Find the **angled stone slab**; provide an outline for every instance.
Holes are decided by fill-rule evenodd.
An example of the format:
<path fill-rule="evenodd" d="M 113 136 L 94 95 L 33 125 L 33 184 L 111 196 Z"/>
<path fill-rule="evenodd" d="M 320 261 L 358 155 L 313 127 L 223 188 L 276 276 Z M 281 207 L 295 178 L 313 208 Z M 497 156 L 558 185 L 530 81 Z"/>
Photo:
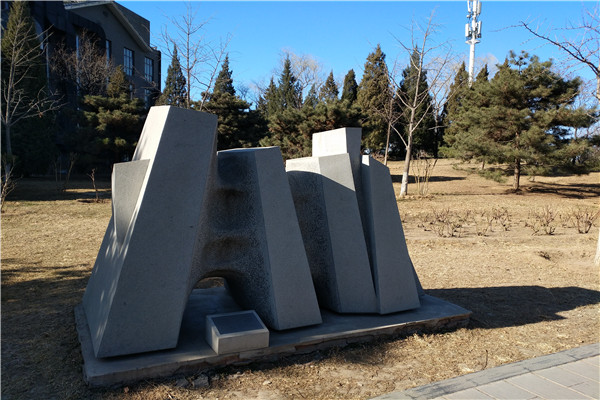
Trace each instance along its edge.
<path fill-rule="evenodd" d="M 355 190 L 350 158 L 348 153 L 336 155 L 287 160 L 286 168 L 308 259 L 317 295 L 321 306 L 340 313 L 358 313 L 377 312 L 375 293 Z"/>
<path fill-rule="evenodd" d="M 225 278 L 234 298 L 243 308 L 254 309 L 268 327 L 278 330 L 282 330 L 321 323 L 321 317 L 288 181 L 279 147 L 228 150 L 217 152 L 217 177 L 211 190 L 210 210 L 203 217 L 203 230 L 198 239 L 193 282 L 212 276 L 219 276 Z"/>
<path fill-rule="evenodd" d="M 369 156 L 363 156 L 361 168 L 365 209 L 365 233 L 377 296 L 379 312 L 384 314 L 418 308 L 420 304 L 415 276 L 409 255 L 398 210 L 389 169 Z"/>
<path fill-rule="evenodd" d="M 151 108 L 131 163 L 118 164 L 113 171 L 114 193 L 113 191 L 114 214 L 109 224 L 83 298 L 83 304 L 90 329 L 95 357 L 107 357 L 176 347 L 183 314 L 190 290 L 189 285 L 195 241 L 200 227 L 200 217 L 203 211 L 208 178 L 216 151 L 216 116 L 169 106 Z"/>

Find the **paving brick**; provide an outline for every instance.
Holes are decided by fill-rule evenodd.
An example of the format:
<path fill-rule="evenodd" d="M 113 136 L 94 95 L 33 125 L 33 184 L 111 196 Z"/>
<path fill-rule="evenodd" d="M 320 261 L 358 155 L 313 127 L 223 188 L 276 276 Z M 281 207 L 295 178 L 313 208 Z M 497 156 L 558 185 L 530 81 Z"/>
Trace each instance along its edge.
<path fill-rule="evenodd" d="M 478 390 L 487 394 L 491 396 L 496 399 L 532 399 L 536 397 L 536 395 L 528 391 L 511 384 L 505 381 L 497 381 L 478 387 Z"/>
<path fill-rule="evenodd" d="M 535 371 L 548 368 L 554 367 L 566 363 L 568 363 L 579 360 L 565 352 L 560 352 L 562 353 L 558 353 L 537 357 L 523 362 L 523 366 L 530 371 Z"/>
<path fill-rule="evenodd" d="M 579 359 L 595 356 L 598 356 L 600 353 L 600 343 L 591 344 L 572 349 L 565 351 L 570 355 Z"/>
<path fill-rule="evenodd" d="M 600 365 L 600 355 L 597 355 L 597 356 L 586 358 L 581 360 L 584 361 L 586 363 L 591 364 L 596 366 Z"/>
<path fill-rule="evenodd" d="M 493 397 L 488 396 L 484 393 L 475 388 L 464 390 L 443 396 L 447 399 L 493 399 Z"/>
<path fill-rule="evenodd" d="M 525 374 L 525 375 L 514 377 L 507 380 L 510 383 L 527 390 L 545 399 L 587 399 L 587 397 L 580 393 L 533 374 Z"/>
<path fill-rule="evenodd" d="M 582 383 L 571 387 L 572 389 L 582 393 L 595 399 L 600 398 L 600 385 L 595 381 L 588 380 L 588 381 Z"/>
<path fill-rule="evenodd" d="M 562 368 L 558 367 L 555 367 L 543 370 L 537 371 L 536 370 L 535 374 L 564 386 L 569 387 L 589 381 L 586 377 L 567 371 Z"/>
<path fill-rule="evenodd" d="M 600 375 L 600 367 L 597 365 L 591 365 L 582 360 L 575 362 L 566 364 L 561 366 L 560 368 L 564 368 L 568 371 L 575 373 L 598 382 Z"/>
<path fill-rule="evenodd" d="M 513 363 L 486 370 L 484 370 L 470 374 L 466 376 L 469 380 L 475 384 L 480 385 L 501 380 L 506 379 L 523 374 L 529 372 L 521 363 Z"/>

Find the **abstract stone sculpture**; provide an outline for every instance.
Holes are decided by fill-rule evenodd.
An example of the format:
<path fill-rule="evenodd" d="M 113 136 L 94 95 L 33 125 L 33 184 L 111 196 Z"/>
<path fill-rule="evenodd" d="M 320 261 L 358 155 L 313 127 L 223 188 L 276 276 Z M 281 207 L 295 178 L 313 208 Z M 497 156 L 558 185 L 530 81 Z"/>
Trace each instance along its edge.
<path fill-rule="evenodd" d="M 288 161 L 287 173 L 278 147 L 216 151 L 217 116 L 161 105 L 150 110 L 132 161 L 115 164 L 112 177 L 112 215 L 83 298 L 83 306 L 95 355 L 99 358 L 176 348 L 186 304 L 198 281 L 208 277 L 224 277 L 231 295 L 242 308 L 255 311 L 269 329 L 284 330 L 322 323 L 319 305 L 341 313 L 389 313 L 419 307 L 419 283 L 407 252 L 389 170 L 371 158 L 360 156 L 361 129 L 349 128 L 315 134 L 313 138 L 313 157 Z"/>
<path fill-rule="evenodd" d="M 151 108 L 131 163 L 117 164 L 113 172 L 113 214 L 105 235 L 83 298 L 83 303 L 96 356 L 101 357 L 135 353 L 176 347 L 181 320 L 188 296 L 188 279 L 193 267 L 194 248 L 200 228 L 200 218 L 204 209 L 210 169 L 216 155 L 216 116 L 165 106 Z"/>
<path fill-rule="evenodd" d="M 370 313 L 377 312 L 375 292 L 369 264 L 369 259 L 363 232 L 350 162 L 349 153 L 335 155 L 287 160 L 286 166 L 312 275 L 319 302 L 324 307 L 340 313 Z"/>
<path fill-rule="evenodd" d="M 311 269 L 319 297 L 324 297 L 324 293 L 352 292 L 355 287 L 348 286 L 347 290 L 341 289 L 335 280 L 323 280 L 320 276 L 326 271 L 335 271 L 334 275 L 345 267 L 331 257 L 326 261 L 322 261 L 320 245 L 323 237 L 331 239 L 344 236 L 342 253 L 352 249 L 354 254 L 366 244 L 372 277 L 373 290 L 376 295 L 376 306 L 368 311 L 384 314 L 416 308 L 420 306 L 418 290 L 419 286 L 406 246 L 391 179 L 388 168 L 368 156 L 360 156 L 361 128 L 342 128 L 313 135 L 313 157 L 288 161 L 286 166 L 299 216 L 306 248 L 311 262 Z M 339 192 L 339 186 L 349 188 L 354 197 L 352 201 L 360 212 L 360 217 L 332 206 L 336 202 L 314 195 L 315 189 L 310 186 L 315 172 L 323 174 L 321 181 L 328 179 L 338 184 L 321 185 L 320 189 L 326 193 Z M 301 218 L 309 218 L 313 209 L 325 214 L 321 220 L 336 220 L 337 224 L 321 227 L 329 232 L 314 235 L 309 222 L 303 222 Z M 347 154 L 349 162 L 340 160 L 334 173 L 323 173 L 320 166 L 330 157 L 341 153 Z M 355 233 L 348 238 L 348 232 L 338 228 L 349 225 L 362 227 L 362 236 Z M 353 308 L 342 308 L 324 303 L 333 310 L 340 312 L 358 312 Z M 365 295 L 365 305 L 371 301 L 364 288 L 354 294 L 359 298 Z M 351 187 L 349 173 L 353 177 L 355 192 Z M 351 200 L 347 200 L 338 204 L 346 204 Z M 362 274 L 355 279 L 364 279 Z"/>
<path fill-rule="evenodd" d="M 285 329 L 321 323 L 321 318 L 281 155 L 277 148 L 219 152 L 222 167 L 217 178 L 216 147 L 216 116 L 167 106 L 151 108 L 132 162 L 117 164 L 113 172 L 113 214 L 82 300 L 91 334 L 96 357 L 107 357 L 172 348 L 177 345 L 181 321 L 189 295 L 198 279 L 208 276 L 228 277 L 240 304 L 256 310 L 266 324 L 275 329 Z"/>
<path fill-rule="evenodd" d="M 279 147 L 228 150 L 218 152 L 217 177 L 211 191 L 210 211 L 203 216 L 203 230 L 199 236 L 197 256 L 194 263 L 196 268 L 189 281 L 194 283 L 205 277 L 218 276 L 226 278 L 231 294 L 242 307 L 254 309 L 268 327 L 279 330 L 321 323 L 321 318 L 292 198 Z"/>

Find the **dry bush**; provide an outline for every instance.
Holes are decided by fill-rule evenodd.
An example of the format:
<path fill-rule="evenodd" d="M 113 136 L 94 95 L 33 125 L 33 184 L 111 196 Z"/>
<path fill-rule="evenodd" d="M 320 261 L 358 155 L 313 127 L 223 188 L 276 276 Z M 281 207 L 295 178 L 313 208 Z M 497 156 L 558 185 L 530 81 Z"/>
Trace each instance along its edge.
<path fill-rule="evenodd" d="M 600 210 L 596 210 L 584 209 L 579 207 L 574 210 L 573 208 L 569 214 L 576 222 L 576 226 L 578 233 L 587 234 L 594 225 L 594 224 L 600 215 Z"/>
<path fill-rule="evenodd" d="M 532 210 L 529 215 L 528 219 L 526 222 L 526 226 L 532 229 L 534 235 L 539 233 L 542 231 L 547 235 L 553 235 L 556 229 L 556 220 L 559 215 L 557 211 L 550 207 L 551 206 L 546 205 L 543 209 Z"/>

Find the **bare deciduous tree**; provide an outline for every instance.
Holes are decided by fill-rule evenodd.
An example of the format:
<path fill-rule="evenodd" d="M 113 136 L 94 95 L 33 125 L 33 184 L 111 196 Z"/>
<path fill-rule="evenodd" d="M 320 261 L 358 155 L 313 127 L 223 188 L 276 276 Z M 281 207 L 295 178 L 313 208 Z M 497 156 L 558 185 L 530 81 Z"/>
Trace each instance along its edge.
<path fill-rule="evenodd" d="M 436 32 L 436 26 L 433 22 L 435 15 L 433 11 L 424 26 L 413 21 L 411 32 L 411 41 L 410 46 L 397 39 L 398 42 L 408 55 L 412 68 L 417 72 L 416 82 L 420 81 L 426 73 L 430 92 L 424 91 L 419 84 L 414 84 L 414 93 L 402 93 L 400 82 L 397 76 L 392 76 L 390 80 L 394 86 L 396 92 L 400 94 L 395 97 L 400 103 L 406 114 L 405 116 L 408 123 L 404 136 L 393 125 L 392 127 L 400 137 L 406 149 L 406 153 L 401 186 L 400 196 L 405 196 L 407 192 L 410 164 L 412 157 L 414 133 L 421 124 L 428 113 L 432 113 L 436 103 L 428 101 L 430 96 L 439 100 L 445 98 L 441 94 L 448 87 L 447 83 L 450 76 L 447 72 L 447 67 L 451 61 L 451 52 L 447 42 L 431 46 L 432 37 Z M 420 115 L 416 111 L 425 106 Z M 391 71 L 399 71 L 396 66 Z"/>
<path fill-rule="evenodd" d="M 592 9 L 583 8 L 582 19 L 578 24 L 570 23 L 563 29 L 557 29 L 551 28 L 545 33 L 540 32 L 540 27 L 533 27 L 531 22 L 520 21 L 520 25 L 533 35 L 557 47 L 562 51 L 566 53 L 570 61 L 583 64 L 591 70 L 596 78 L 596 98 L 600 103 L 600 29 L 599 6 L 597 5 Z"/>
<path fill-rule="evenodd" d="M 99 46 L 93 36 L 84 30 L 78 37 L 78 45 L 77 49 L 69 49 L 63 41 L 55 50 L 52 59 L 51 67 L 54 73 L 65 81 L 76 85 L 77 93 L 81 95 L 100 95 L 105 93 L 109 79 L 115 71 L 115 66 L 111 59 L 107 57 L 106 53 L 104 48 Z"/>
<path fill-rule="evenodd" d="M 186 108 L 193 108 L 192 93 L 200 89 L 200 98 L 195 107 L 201 111 L 211 91 L 221 63 L 224 59 L 227 47 L 231 39 L 230 34 L 216 44 L 208 40 L 204 30 L 209 20 L 198 20 L 198 9 L 188 2 L 186 6 L 186 13 L 177 17 L 167 17 L 175 28 L 175 32 L 169 32 L 165 26 L 162 33 L 163 52 L 172 57 L 171 44 L 176 47 L 181 61 L 183 74 L 186 78 L 187 91 Z"/>
<path fill-rule="evenodd" d="M 316 58 L 309 54 L 297 54 L 289 49 L 284 49 L 281 60 L 282 67 L 287 57 L 289 58 L 292 68 L 292 73 L 296 78 L 300 86 L 301 91 L 304 93 L 306 88 L 307 89 L 314 86 L 315 90 L 318 92 L 325 80 L 323 65 Z M 278 71 L 279 74 L 282 71 Z"/>

